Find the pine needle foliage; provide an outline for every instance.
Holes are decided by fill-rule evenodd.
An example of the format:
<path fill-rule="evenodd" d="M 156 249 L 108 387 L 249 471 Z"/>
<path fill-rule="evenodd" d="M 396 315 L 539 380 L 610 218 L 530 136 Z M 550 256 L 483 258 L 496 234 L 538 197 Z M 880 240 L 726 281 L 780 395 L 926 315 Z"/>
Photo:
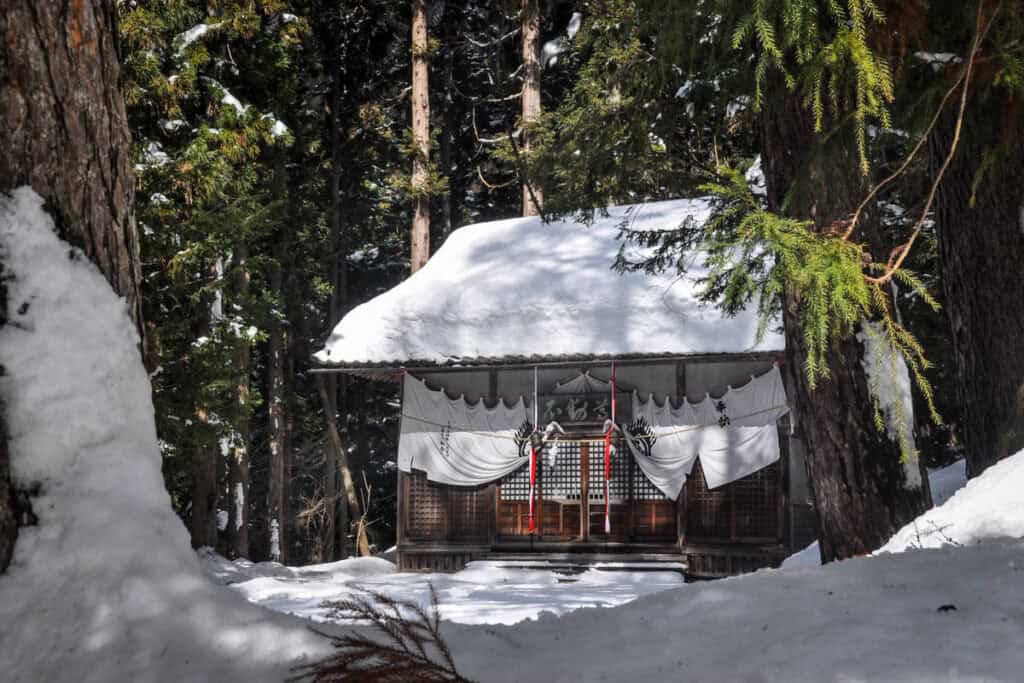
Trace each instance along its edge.
<path fill-rule="evenodd" d="M 431 606 L 429 612 L 416 602 L 397 599 L 382 593 L 366 590 L 345 600 L 324 602 L 324 606 L 331 607 L 331 618 L 369 625 L 373 636 L 358 630 L 338 637 L 316 631 L 332 641 L 337 653 L 323 660 L 297 669 L 298 674 L 288 680 L 324 683 L 337 681 L 377 683 L 405 683 L 412 681 L 455 683 L 473 683 L 457 672 L 451 652 L 440 631 L 439 601 L 434 587 L 430 584 Z"/>
<path fill-rule="evenodd" d="M 836 343 L 849 338 L 872 321 L 892 349 L 893 373 L 898 356 L 904 360 L 936 423 L 940 420 L 933 403 L 933 391 L 924 373 L 931 365 L 914 335 L 896 320 L 885 288 L 864 276 L 885 267 L 868 261 L 864 247 L 831 233 L 816 232 L 811 222 L 781 216 L 766 209 L 761 199 L 752 192 L 743 172 L 722 166 L 717 177 L 700 188 L 713 198 L 713 212 L 707 223 L 685 222 L 674 230 L 651 232 L 631 230 L 627 221 L 620 229 L 620 240 L 624 240 L 615 265 L 618 271 L 641 270 L 656 273 L 672 267 L 684 274 L 688 268 L 687 258 L 702 258 L 708 272 L 701 280 L 701 299 L 717 305 L 730 316 L 756 302 L 758 321 L 757 339 L 761 340 L 770 326 L 778 324 L 781 303 L 789 293 L 795 302 L 806 354 L 803 370 L 811 389 L 831 377 L 827 354 Z M 935 311 L 940 307 L 917 275 L 901 267 L 893 277 Z M 884 429 L 877 385 L 872 387 L 877 425 Z M 637 259 L 629 244 L 641 247 L 643 256 Z M 909 429 L 903 416 L 900 429 Z M 913 452 L 903 452 L 905 458 L 913 457 Z"/>
<path fill-rule="evenodd" d="M 803 104 L 813 113 L 817 132 L 823 132 L 827 120 L 841 118 L 849 111 L 855 123 L 856 140 L 862 171 L 866 176 L 869 170 L 867 129 L 873 123 L 885 128 L 892 126 L 888 107 L 894 99 L 893 73 L 888 60 L 870 45 L 869 31 L 885 23 L 885 17 L 874 0 L 826 0 L 755 0 L 750 12 L 739 23 L 733 32 L 732 43 L 735 50 L 752 41 L 758 49 L 755 71 L 755 108 L 763 103 L 765 83 L 771 70 L 780 71 L 789 89 L 800 92 Z"/>

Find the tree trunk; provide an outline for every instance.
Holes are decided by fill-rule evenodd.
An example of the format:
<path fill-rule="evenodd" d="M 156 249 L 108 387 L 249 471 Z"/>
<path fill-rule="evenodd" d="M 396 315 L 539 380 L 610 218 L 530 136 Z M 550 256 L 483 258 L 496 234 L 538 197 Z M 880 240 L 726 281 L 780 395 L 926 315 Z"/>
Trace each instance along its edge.
<path fill-rule="evenodd" d="M 937 193 L 935 214 L 945 305 L 953 353 L 969 476 L 975 477 L 992 464 L 1024 448 L 1024 356 L 1018 349 L 1024 334 L 1024 312 L 1020 301 L 1024 288 L 1024 132 L 1018 101 L 1016 108 L 995 96 L 985 99 L 976 93 L 969 103 L 960 144 Z M 951 146 L 955 119 L 951 111 L 930 139 L 933 174 L 942 163 Z M 993 153 L 998 161 L 975 183 L 978 168 Z"/>
<path fill-rule="evenodd" d="M 205 546 L 216 547 L 218 530 L 217 517 L 218 506 L 217 473 L 217 459 L 215 451 L 205 444 L 197 444 L 192 453 L 192 477 L 191 510 L 189 527 L 192 546 L 197 549 Z M 196 422 L 201 425 L 208 425 L 208 415 L 205 407 L 196 410 Z"/>
<path fill-rule="evenodd" d="M 61 237 L 79 247 L 95 262 L 117 293 L 125 296 L 134 319 L 139 320 L 139 268 L 138 245 L 132 210 L 134 183 L 130 161 L 129 136 L 123 98 L 118 84 L 119 72 L 116 50 L 116 11 L 111 3 L 92 0 L 39 3 L 32 0 L 6 1 L 0 24 L 4 47 L 0 61 L 6 68 L 0 78 L 0 139 L 4 139 L 4 154 L 0 156 L 0 191 L 28 184 L 46 199 Z"/>
<path fill-rule="evenodd" d="M 120 87 L 116 45 L 116 13 L 113 3 L 94 0 L 39 2 L 35 0 L 6 0 L 0 13 L 0 140 L 4 141 L 0 161 L 0 193 L 27 184 L 45 199 L 61 237 L 79 248 L 95 263 L 117 293 L 124 297 L 142 336 L 139 295 L 140 265 L 133 211 L 134 182 L 130 160 L 129 131 Z M 5 425 L 0 424 L 0 572 L 7 568 L 16 534 Z M 6 310 L 5 294 L 0 287 L 0 311 Z"/>
<path fill-rule="evenodd" d="M 523 81 L 521 97 L 522 107 L 521 123 L 523 128 L 522 151 L 524 161 L 529 159 L 532 146 L 530 137 L 528 133 L 529 127 L 539 119 L 541 112 L 540 76 L 541 70 L 539 58 L 540 24 L 539 0 L 523 0 L 521 23 L 522 45 Z M 528 178 L 524 174 L 522 193 L 522 212 L 524 216 L 540 215 L 543 202 L 542 189 L 530 185 Z"/>
<path fill-rule="evenodd" d="M 414 273 L 428 261 L 430 250 L 430 201 L 428 192 L 430 141 L 430 111 L 428 81 L 429 51 L 427 32 L 427 0 L 413 0 L 412 33 L 412 100 L 413 169 L 411 183 L 414 199 L 414 214 L 411 239 L 411 269 Z"/>
<path fill-rule="evenodd" d="M 232 557 L 249 557 L 248 534 L 249 465 L 250 433 L 247 411 L 250 400 L 250 341 L 240 332 L 236 344 L 237 379 L 236 394 L 238 403 L 246 412 L 236 426 L 239 442 L 233 446 L 228 469 L 229 493 L 229 515 L 228 526 L 229 552 Z M 248 268 L 248 247 L 244 243 L 236 246 L 233 279 L 233 303 L 243 310 L 247 309 L 250 280 Z"/>
<path fill-rule="evenodd" d="M 783 318 L 785 328 L 788 390 L 795 413 L 797 435 L 805 443 L 807 472 L 819 524 L 819 536 L 822 561 L 842 559 L 871 552 L 926 508 L 928 497 L 917 463 L 901 464 L 899 445 L 875 427 L 872 403 L 862 363 L 865 352 L 860 342 L 852 338 L 834 345 L 826 358 L 832 376 L 811 390 L 803 370 L 807 352 L 796 311 L 800 302 L 797 292 L 789 291 L 785 296 Z M 812 220 L 819 231 L 849 214 L 864 191 L 854 144 L 840 132 L 826 145 L 814 132 L 813 121 L 795 96 L 778 83 L 766 101 L 763 117 L 762 152 L 770 209 L 781 213 L 786 198 L 785 213 L 796 218 Z M 864 218 L 863 235 L 878 254 L 888 254 L 877 226 L 877 211 Z"/>
<path fill-rule="evenodd" d="M 0 71 L 0 138 L 5 146 L 0 159 L 0 191 L 29 184 L 46 200 L 61 238 L 81 248 L 99 268 L 116 292 L 125 297 L 134 320 L 139 321 L 139 247 L 133 216 L 134 181 L 130 159 L 130 139 L 119 76 L 116 46 L 116 13 L 113 3 L 96 0 L 38 2 L 34 0 L 5 0 L 0 19 L 0 63 L 6 67 Z"/>
<path fill-rule="evenodd" d="M 275 314 L 271 323 L 268 337 L 268 415 L 270 423 L 269 451 L 268 526 L 270 537 L 270 560 L 284 562 L 285 534 L 284 468 L 285 456 L 284 359 L 286 348 L 286 335 L 282 321 Z M 281 294 L 281 270 L 279 265 L 275 265 L 271 277 L 271 287 L 276 293 Z"/>

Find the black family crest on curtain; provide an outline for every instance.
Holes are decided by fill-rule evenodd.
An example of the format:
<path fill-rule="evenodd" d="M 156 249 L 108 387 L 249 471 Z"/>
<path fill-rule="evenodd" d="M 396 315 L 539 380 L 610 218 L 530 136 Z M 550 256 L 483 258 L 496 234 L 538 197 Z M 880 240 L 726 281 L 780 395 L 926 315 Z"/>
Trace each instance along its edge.
<path fill-rule="evenodd" d="M 650 458 L 654 446 L 657 441 L 655 431 L 645 418 L 641 416 L 626 426 L 626 430 L 631 438 L 633 443 L 633 447 L 643 456 Z"/>

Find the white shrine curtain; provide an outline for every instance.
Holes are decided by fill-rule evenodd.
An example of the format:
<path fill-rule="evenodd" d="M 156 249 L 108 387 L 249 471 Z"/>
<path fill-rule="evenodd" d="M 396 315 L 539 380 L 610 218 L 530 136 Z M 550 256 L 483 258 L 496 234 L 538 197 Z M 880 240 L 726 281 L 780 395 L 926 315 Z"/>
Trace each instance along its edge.
<path fill-rule="evenodd" d="M 708 395 L 699 403 L 684 402 L 676 409 L 667 396 L 660 406 L 651 395 L 643 402 L 635 392 L 633 399 L 633 419 L 642 418 L 648 426 L 647 434 L 631 434 L 627 428 L 624 437 L 641 470 L 668 498 L 676 500 L 694 464 L 699 456 L 708 487 L 712 489 L 745 477 L 777 461 L 780 455 L 776 421 L 789 411 L 778 365 L 769 371 L 737 388 L 730 387 L 722 397 L 714 398 Z"/>
<path fill-rule="evenodd" d="M 517 431 L 527 419 L 526 404 L 522 397 L 512 407 L 499 400 L 494 408 L 487 408 L 482 400 L 469 404 L 463 396 L 452 401 L 442 390 L 430 390 L 423 381 L 405 373 L 402 418 L 398 457 L 399 468 L 406 473 L 414 469 L 425 471 L 430 481 L 451 485 L 470 486 L 482 485 L 501 478 L 523 465 L 529 458 L 528 450 L 522 456 L 514 437 Z"/>
<path fill-rule="evenodd" d="M 716 488 L 746 476 L 778 460 L 780 454 L 776 421 L 789 411 L 778 366 L 744 385 L 729 389 L 720 399 L 707 396 L 700 403 L 684 403 L 676 409 L 667 398 L 659 405 L 651 395 L 645 402 L 633 393 L 633 419 L 643 418 L 647 426 L 646 433 L 631 434 L 628 428 L 623 433 L 627 444 L 643 473 L 670 499 L 676 500 L 699 456 L 709 488 Z M 451 485 L 476 486 L 498 480 L 524 465 L 530 457 L 527 450 L 521 451 L 514 437 L 530 417 L 523 397 L 510 406 L 501 401 L 493 408 L 487 408 L 482 400 L 472 404 L 462 397 L 452 400 L 442 390 L 430 390 L 424 382 L 406 373 L 398 461 L 401 471 L 424 470 L 430 481 Z"/>

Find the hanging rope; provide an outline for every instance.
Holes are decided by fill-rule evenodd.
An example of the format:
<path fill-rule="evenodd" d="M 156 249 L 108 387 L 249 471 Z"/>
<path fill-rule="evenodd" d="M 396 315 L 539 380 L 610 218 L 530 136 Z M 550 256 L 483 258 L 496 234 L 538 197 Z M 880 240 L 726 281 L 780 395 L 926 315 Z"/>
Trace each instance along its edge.
<path fill-rule="evenodd" d="M 616 427 L 616 366 L 613 360 L 611 367 L 611 381 L 610 385 L 611 395 L 611 419 L 606 428 L 605 437 L 604 482 L 604 498 L 605 504 L 604 529 L 606 534 L 611 534 L 610 517 L 610 495 L 612 434 Z"/>

